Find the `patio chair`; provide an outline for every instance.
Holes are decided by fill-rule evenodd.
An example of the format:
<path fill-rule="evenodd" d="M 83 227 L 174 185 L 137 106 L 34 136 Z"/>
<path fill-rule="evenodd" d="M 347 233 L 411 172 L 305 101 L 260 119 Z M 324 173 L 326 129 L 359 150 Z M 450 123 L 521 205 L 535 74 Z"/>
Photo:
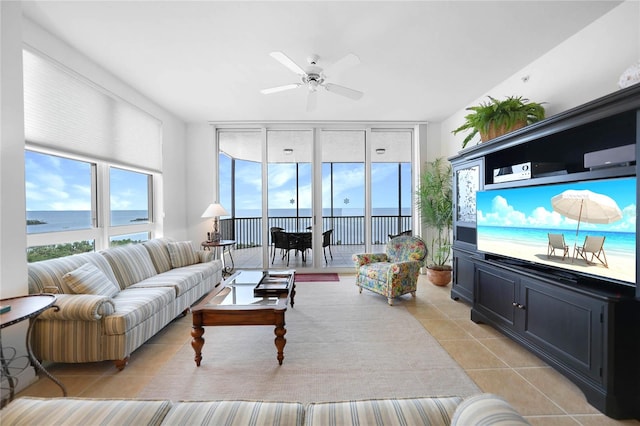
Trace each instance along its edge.
<path fill-rule="evenodd" d="M 560 256 L 555 254 L 556 249 L 562 252 L 562 260 L 564 261 L 566 256 L 569 254 L 569 246 L 565 244 L 564 235 L 562 234 L 553 234 L 549 233 L 548 236 L 549 243 L 548 244 L 548 251 L 547 256 L 549 259 L 552 255 L 555 256 Z"/>
<path fill-rule="evenodd" d="M 351 257 L 355 263 L 356 271 L 356 284 L 359 288 L 359 293 L 364 288 L 387 297 L 388 304 L 393 306 L 393 299 L 410 292 L 414 298 L 417 286 L 417 282 L 420 271 L 428 252 L 425 242 L 421 238 L 410 236 L 401 236 L 392 239 L 386 245 L 386 253 L 367 253 L 355 254 Z"/>
<path fill-rule="evenodd" d="M 275 237 L 274 233 L 277 232 L 284 231 L 284 228 L 274 226 L 270 228 L 271 244 L 270 243 L 271 249 L 271 253 L 269 254 L 273 254 L 273 250 L 275 250 Z"/>
<path fill-rule="evenodd" d="M 289 251 L 297 249 L 291 238 L 289 233 L 282 231 L 276 231 L 272 233 L 274 243 L 274 247 L 272 255 L 272 264 L 274 263 L 276 251 L 279 249 L 281 249 L 282 259 L 287 259 L 287 266 L 289 266 Z"/>
<path fill-rule="evenodd" d="M 592 259 L 596 258 L 608 269 L 608 265 L 606 257 L 603 246 L 604 246 L 605 236 L 586 236 L 585 241 L 582 247 L 576 247 L 574 255 L 575 259 L 579 256 L 583 258 L 588 264 L 595 264 Z M 590 253 L 591 255 L 591 260 L 587 259 L 587 255 Z"/>
<path fill-rule="evenodd" d="M 331 250 L 331 237 L 333 232 L 333 228 L 324 232 L 323 233 L 323 245 L 322 243 L 324 253 L 325 263 L 328 264 L 326 253 L 326 249 L 328 246 L 331 259 L 333 260 L 333 258 Z"/>
<path fill-rule="evenodd" d="M 389 240 L 401 236 L 412 236 L 412 230 L 406 230 L 396 234 L 388 234 L 388 236 Z"/>

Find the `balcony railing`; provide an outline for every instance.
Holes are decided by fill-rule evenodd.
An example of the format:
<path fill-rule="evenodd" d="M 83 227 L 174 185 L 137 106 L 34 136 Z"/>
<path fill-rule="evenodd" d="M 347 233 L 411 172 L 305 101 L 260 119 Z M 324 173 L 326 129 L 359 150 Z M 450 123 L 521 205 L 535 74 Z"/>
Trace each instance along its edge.
<path fill-rule="evenodd" d="M 221 234 L 223 239 L 235 240 L 237 249 L 241 248 L 262 246 L 263 242 L 262 227 L 262 218 L 253 217 L 251 218 L 244 218 L 224 219 L 220 221 Z M 329 216 L 323 218 L 323 231 L 333 229 L 331 245 L 364 245 L 364 216 Z M 388 240 L 388 236 L 412 229 L 412 216 L 372 216 L 372 244 L 384 244 Z M 302 232 L 312 225 L 312 217 L 269 217 L 269 227 L 279 227 L 289 231 Z"/>

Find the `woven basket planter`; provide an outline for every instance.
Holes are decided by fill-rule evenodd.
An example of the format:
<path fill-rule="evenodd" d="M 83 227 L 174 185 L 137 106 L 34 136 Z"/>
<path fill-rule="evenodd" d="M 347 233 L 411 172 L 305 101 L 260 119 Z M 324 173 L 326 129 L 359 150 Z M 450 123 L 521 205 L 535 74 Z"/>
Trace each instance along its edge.
<path fill-rule="evenodd" d="M 518 129 L 525 127 L 527 124 L 527 120 L 522 120 L 514 122 L 513 126 L 508 128 L 504 125 L 497 127 L 492 123 L 490 125 L 487 132 L 480 130 L 481 141 L 486 142 L 500 136 Z"/>

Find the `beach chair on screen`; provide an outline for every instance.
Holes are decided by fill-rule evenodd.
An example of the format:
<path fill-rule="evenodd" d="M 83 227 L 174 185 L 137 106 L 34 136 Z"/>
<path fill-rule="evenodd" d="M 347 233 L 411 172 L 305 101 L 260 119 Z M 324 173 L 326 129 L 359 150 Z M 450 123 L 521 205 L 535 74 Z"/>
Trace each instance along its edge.
<path fill-rule="evenodd" d="M 553 234 L 549 233 L 548 236 L 549 243 L 548 244 L 548 251 L 547 256 L 549 259 L 552 255 L 555 256 L 560 256 L 560 254 L 556 254 L 556 250 L 562 253 L 562 260 L 564 260 L 569 253 L 569 246 L 565 242 L 563 234 Z"/>
<path fill-rule="evenodd" d="M 574 255 L 575 259 L 579 256 L 583 258 L 588 264 L 595 264 L 594 258 L 601 262 L 604 266 L 608 268 L 608 265 L 604 249 L 605 236 L 586 236 L 585 241 L 582 247 L 576 247 Z M 591 258 L 587 260 L 588 254 L 591 254 Z"/>

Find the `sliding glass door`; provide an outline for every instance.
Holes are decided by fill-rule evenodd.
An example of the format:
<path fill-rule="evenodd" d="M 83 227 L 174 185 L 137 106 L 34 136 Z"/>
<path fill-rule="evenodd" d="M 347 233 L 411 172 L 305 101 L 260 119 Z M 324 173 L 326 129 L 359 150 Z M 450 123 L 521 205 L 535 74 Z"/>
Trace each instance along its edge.
<path fill-rule="evenodd" d="M 259 269 L 293 268 L 299 270 L 352 270 L 352 253 L 370 250 L 382 251 L 390 235 L 413 230 L 412 203 L 414 190 L 412 164 L 416 144 L 412 128 L 387 128 L 329 126 L 277 125 L 243 129 L 218 128 L 220 201 L 231 214 L 221 219 L 222 238 L 237 241 L 234 256 L 236 268 Z"/>
<path fill-rule="evenodd" d="M 364 225 L 365 211 L 365 130 L 322 130 L 319 136 L 321 143 L 322 179 L 321 183 L 322 199 L 322 234 L 315 236 L 322 239 L 323 258 L 320 266 L 329 267 L 336 265 L 343 267 L 352 265 L 351 254 L 357 252 L 363 252 L 365 247 L 365 229 Z"/>

